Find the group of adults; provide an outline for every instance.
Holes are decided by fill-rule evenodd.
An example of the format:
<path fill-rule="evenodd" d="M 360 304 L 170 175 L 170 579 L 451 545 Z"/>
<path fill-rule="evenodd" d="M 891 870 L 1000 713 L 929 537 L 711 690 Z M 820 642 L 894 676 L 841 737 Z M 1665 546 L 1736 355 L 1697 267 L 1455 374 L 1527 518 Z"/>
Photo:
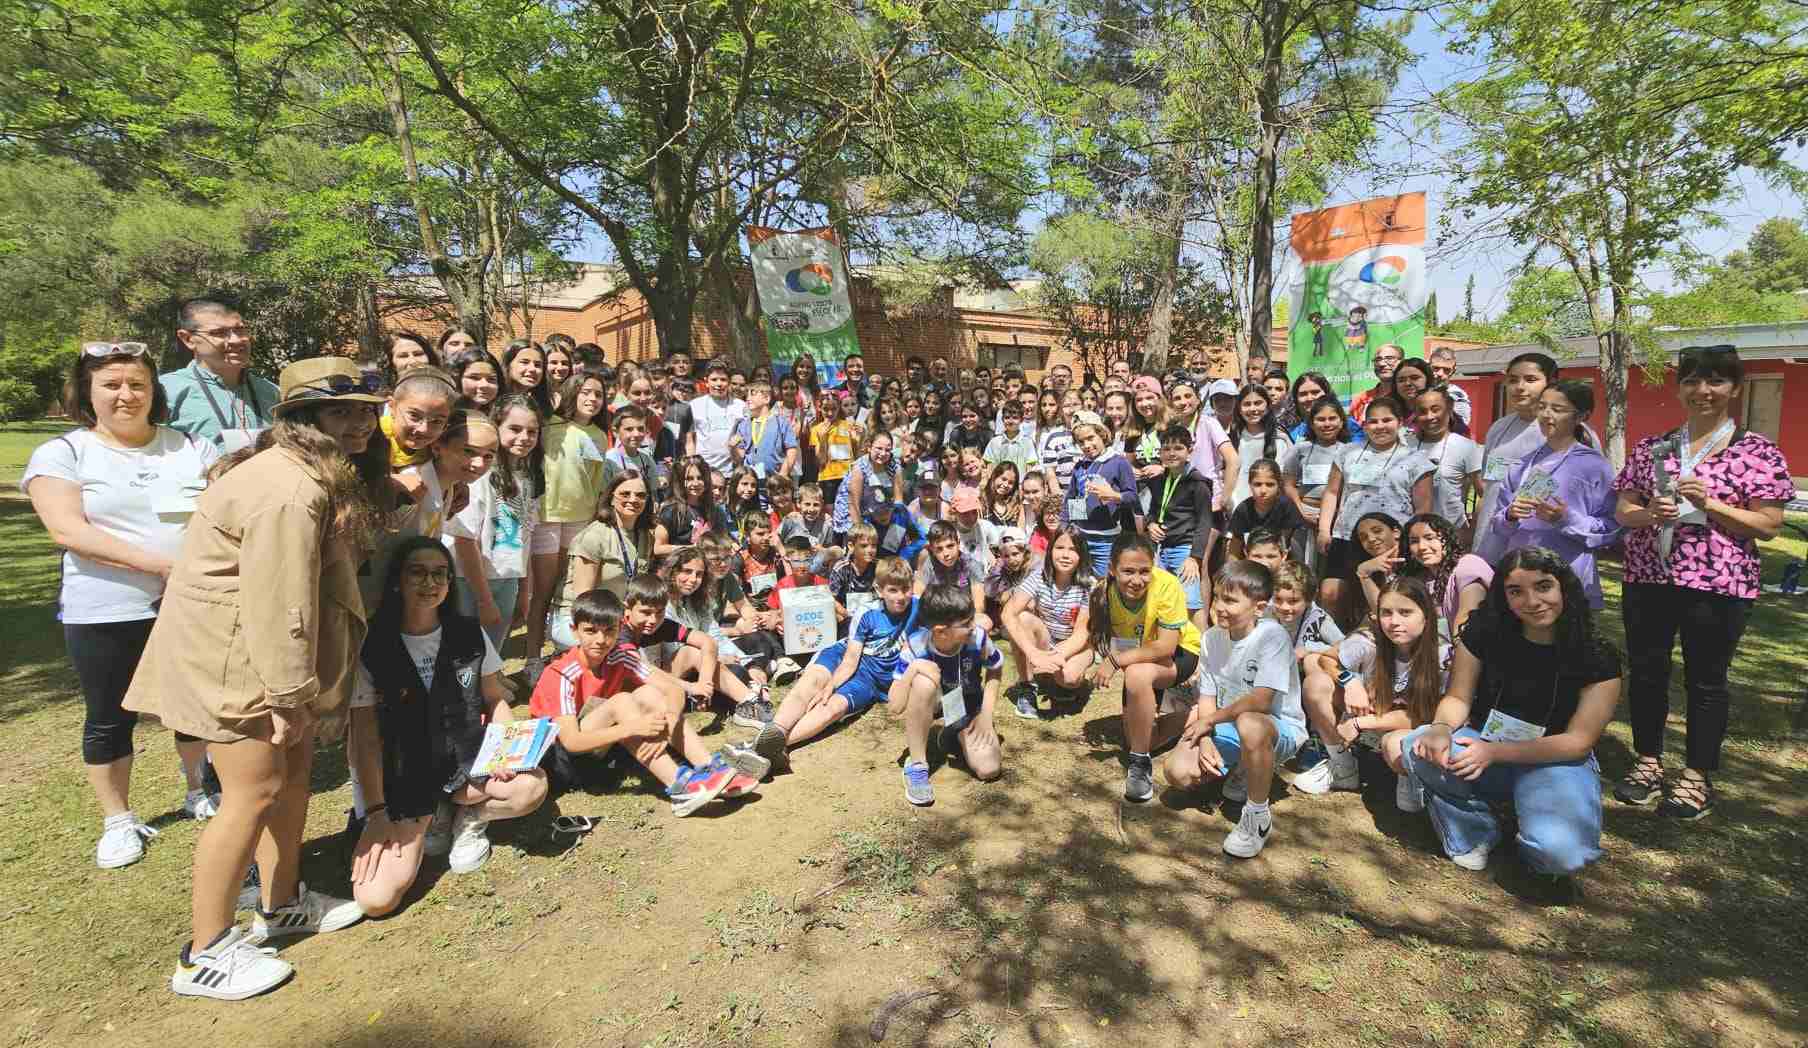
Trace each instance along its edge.
<path fill-rule="evenodd" d="M 953 369 L 946 360 L 909 361 L 906 375 L 877 379 L 852 357 L 831 389 L 808 358 L 757 376 L 712 363 L 701 382 L 689 357 L 609 367 L 596 347 L 518 340 L 496 357 L 469 331 L 394 336 L 374 367 L 330 355 L 287 365 L 278 384 L 251 373 L 252 329 L 230 303 L 198 299 L 182 307 L 174 336 L 193 362 L 165 373 L 144 341 L 88 342 L 71 363 L 62 407 L 73 427 L 34 452 L 21 484 L 63 557 L 59 617 L 86 706 L 82 753 L 103 821 L 95 861 L 107 870 L 135 863 L 155 833 L 129 799 L 135 721 L 143 714 L 174 730 L 187 785 L 183 809 L 207 824 L 195 849 L 191 933 L 172 986 L 180 992 L 230 998 L 234 969 L 271 963 L 264 940 L 301 931 L 329 931 L 363 918 L 367 907 L 309 889 L 299 874 L 315 744 L 343 734 L 371 619 L 403 615 L 455 573 L 412 555 L 386 562 L 411 535 L 435 538 L 474 498 L 460 472 L 529 448 L 530 418 L 545 486 L 490 519 L 535 518 L 523 548 L 479 542 L 520 584 L 513 596 L 473 585 L 463 599 L 493 629 L 497 613 L 527 628 L 530 660 L 539 658 L 564 557 L 588 524 L 748 468 L 762 487 L 775 475 L 817 484 L 845 525 L 910 497 L 887 466 L 936 461 L 910 484 L 926 500 L 965 486 L 948 453 L 1005 437 L 1020 482 L 1034 473 L 1097 558 L 1128 528 L 1153 533 L 1199 615 L 1209 604 L 1210 559 L 1233 533 L 1231 514 L 1270 491 L 1260 462 L 1271 462 L 1305 523 L 1321 599 L 1355 606 L 1366 576 L 1391 574 L 1408 550 L 1396 522 L 1393 549 L 1363 541 L 1365 522 L 1442 514 L 1453 546 L 1470 534 L 1483 561 L 1529 545 L 1551 549 L 1601 604 L 1594 558 L 1623 544 L 1631 717 L 1639 760 L 1615 793 L 1693 819 L 1710 811 L 1728 710 L 1727 670 L 1758 589 L 1758 540 L 1775 534 L 1792 490 L 1780 450 L 1736 421 L 1742 366 L 1730 349 L 1687 351 L 1676 374 L 1684 419 L 1678 428 L 1641 439 L 1616 475 L 1587 426 L 1594 402 L 1586 383 L 1559 381 L 1554 360 L 1526 353 L 1507 368 L 1507 409 L 1479 444 L 1458 433 L 1468 405 L 1447 371 L 1384 347 L 1375 354 L 1380 391 L 1347 411 L 1322 375 L 1288 377 L 1254 361 L 1244 383 L 1186 371 L 1141 375 L 1122 362 L 1095 383 L 1057 363 L 1038 388 L 1019 370 Z M 412 688 L 502 714 L 493 641 L 437 639 L 396 649 L 397 674 L 362 684 L 401 697 Z M 388 720 L 382 749 L 359 777 L 366 792 L 388 777 L 455 774 L 469 748 L 421 722 L 422 741 L 396 738 Z M 1202 525 L 1183 536 L 1161 526 L 1176 488 L 1160 491 L 1165 444 L 1210 483 Z M 1672 781 L 1662 766 L 1672 649 L 1680 636 L 1688 698 L 1686 768 Z M 532 808 L 545 787 L 460 781 L 446 785 L 508 814 Z M 641 539 L 622 538 L 614 564 L 632 576 Z M 735 381 L 770 391 L 755 409 L 733 394 Z M 712 522 L 674 514 L 671 527 L 708 531 Z M 234 924 L 242 901 L 256 910 L 250 930 Z M 240 899 L 255 860 L 257 897 Z M 615 498 L 639 482 L 641 502 Z"/>

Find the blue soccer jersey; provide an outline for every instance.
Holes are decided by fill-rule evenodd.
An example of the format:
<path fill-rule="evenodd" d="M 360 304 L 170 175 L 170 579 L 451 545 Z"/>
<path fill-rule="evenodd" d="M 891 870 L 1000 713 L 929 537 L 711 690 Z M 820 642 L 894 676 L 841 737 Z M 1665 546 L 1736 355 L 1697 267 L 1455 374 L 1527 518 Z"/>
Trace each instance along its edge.
<path fill-rule="evenodd" d="M 919 602 L 914 596 L 902 616 L 894 616 L 882 605 L 868 609 L 863 613 L 850 638 L 861 645 L 862 659 L 870 658 L 882 666 L 902 668 L 898 664 L 910 632 L 915 628 Z"/>
<path fill-rule="evenodd" d="M 969 712 L 975 710 L 982 693 L 981 670 L 1002 669 L 1003 657 L 983 629 L 974 626 L 968 640 L 956 654 L 945 655 L 934 648 L 928 629 L 917 629 L 910 633 L 907 645 L 908 656 L 912 659 L 926 659 L 936 664 L 940 674 L 940 687 L 944 694 L 958 685 L 969 704 Z"/>

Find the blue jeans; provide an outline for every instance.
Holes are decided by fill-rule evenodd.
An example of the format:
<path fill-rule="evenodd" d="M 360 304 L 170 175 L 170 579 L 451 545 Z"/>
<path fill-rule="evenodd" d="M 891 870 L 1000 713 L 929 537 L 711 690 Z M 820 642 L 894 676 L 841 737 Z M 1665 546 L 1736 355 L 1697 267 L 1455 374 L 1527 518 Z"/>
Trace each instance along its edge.
<path fill-rule="evenodd" d="M 1190 545 L 1159 548 L 1157 562 L 1159 567 L 1179 577 L 1180 569 L 1190 554 Z M 1200 610 L 1204 606 L 1201 592 L 1200 579 L 1196 576 L 1193 580 L 1182 582 L 1187 608 L 1192 611 Z"/>
<path fill-rule="evenodd" d="M 1081 533 L 1084 535 L 1094 577 L 1099 580 L 1108 574 L 1111 554 L 1118 537 L 1114 535 L 1097 536 L 1090 533 Z"/>
<path fill-rule="evenodd" d="M 521 578 L 488 578 L 487 582 L 493 601 L 503 616 L 495 626 L 482 626 L 484 632 L 499 655 L 513 624 L 512 620 L 519 594 Z M 466 581 L 461 578 L 456 580 L 456 607 L 462 613 L 476 620 L 477 614 L 474 592 Z"/>
<path fill-rule="evenodd" d="M 1576 761 L 1534 765 L 1492 764 L 1473 782 L 1459 778 L 1435 764 L 1416 757 L 1412 749 L 1428 727 L 1420 727 L 1403 740 L 1403 764 L 1408 774 L 1424 788 L 1430 817 L 1448 856 L 1460 855 L 1482 846 L 1493 848 L 1502 836 L 1490 802 L 1511 800 L 1519 822 L 1517 845 L 1528 866 L 1539 873 L 1568 875 L 1599 859 L 1603 812 L 1598 765 L 1592 754 Z M 1481 738 L 1478 732 L 1465 726 L 1454 733 L 1453 754 L 1461 744 Z"/>

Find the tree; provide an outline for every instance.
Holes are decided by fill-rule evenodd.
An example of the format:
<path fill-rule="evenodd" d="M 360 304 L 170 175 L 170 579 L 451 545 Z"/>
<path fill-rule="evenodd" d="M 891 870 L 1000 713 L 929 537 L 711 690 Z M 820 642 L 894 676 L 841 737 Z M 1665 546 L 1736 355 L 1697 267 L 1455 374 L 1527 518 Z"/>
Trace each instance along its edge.
<path fill-rule="evenodd" d="M 1153 366 L 1141 357 L 1166 280 L 1166 247 L 1157 231 L 1134 229 L 1110 218 L 1075 212 L 1051 219 L 1031 246 L 1031 267 L 1042 278 L 1035 297 L 1042 308 L 1059 320 L 1078 361 L 1087 373 L 1103 376 L 1117 360 L 1133 360 L 1145 367 Z M 1182 261 L 1167 304 L 1174 343 L 1190 347 L 1220 345 L 1231 319 L 1225 294 L 1201 274 L 1197 263 Z"/>
<path fill-rule="evenodd" d="M 1713 221 L 1712 207 L 1729 193 L 1736 172 L 1755 168 L 1787 180 L 1799 180 L 1779 145 L 1808 131 L 1808 109 L 1798 102 L 1808 82 L 1808 55 L 1799 44 L 1808 13 L 1785 0 L 1767 0 L 1710 9 L 1671 0 L 1642 5 L 1635 17 L 1619 4 L 1545 0 L 1485 0 L 1459 9 L 1457 47 L 1486 61 L 1484 73 L 1442 95 L 1464 136 L 1455 167 L 1458 204 L 1496 217 L 1514 240 L 1551 255 L 1572 274 L 1590 306 L 1588 324 L 1597 342 L 1605 395 L 1607 452 L 1617 462 L 1624 458 L 1628 371 L 1636 355 L 1650 371 L 1664 365 L 1655 340 L 1633 312 L 1645 272 L 1690 225 Z"/>
<path fill-rule="evenodd" d="M 1761 223 L 1750 238 L 1746 250 L 1729 253 L 1724 265 L 1729 277 L 1758 293 L 1775 292 L 1792 293 L 1808 290 L 1808 234 L 1798 219 L 1777 217 Z"/>

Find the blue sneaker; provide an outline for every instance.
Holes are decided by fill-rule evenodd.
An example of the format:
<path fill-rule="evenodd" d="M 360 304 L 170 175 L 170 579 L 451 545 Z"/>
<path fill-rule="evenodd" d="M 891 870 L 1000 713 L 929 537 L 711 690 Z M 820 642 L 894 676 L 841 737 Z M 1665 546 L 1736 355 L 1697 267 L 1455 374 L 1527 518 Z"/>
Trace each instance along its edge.
<path fill-rule="evenodd" d="M 929 770 L 927 764 L 908 762 L 904 765 L 903 772 L 906 798 L 912 804 L 918 806 L 927 806 L 932 804 L 934 799 L 933 791 L 929 781 Z"/>
<path fill-rule="evenodd" d="M 702 768 L 685 768 L 680 771 L 674 782 L 666 791 L 674 816 L 683 817 L 688 815 L 712 801 L 732 783 L 736 773 L 725 765 L 718 768 L 713 762 Z"/>
<path fill-rule="evenodd" d="M 1038 693 L 1037 688 L 1029 682 L 1021 682 L 1012 689 L 1013 695 L 1013 707 L 1018 716 L 1025 719 L 1036 720 L 1040 719 L 1040 713 L 1036 705 Z"/>

